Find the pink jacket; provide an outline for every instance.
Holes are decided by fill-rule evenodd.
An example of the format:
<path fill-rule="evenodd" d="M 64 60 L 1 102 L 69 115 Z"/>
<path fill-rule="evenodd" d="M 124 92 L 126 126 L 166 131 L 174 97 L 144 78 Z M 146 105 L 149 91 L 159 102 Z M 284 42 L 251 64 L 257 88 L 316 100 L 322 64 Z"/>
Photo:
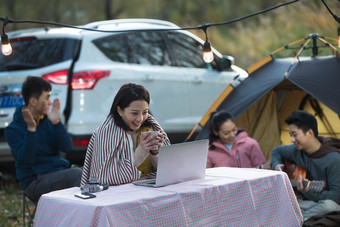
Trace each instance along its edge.
<path fill-rule="evenodd" d="M 266 163 L 266 160 L 256 140 L 252 138 L 248 137 L 247 132 L 243 131 L 239 133 L 236 141 L 232 148 L 231 152 L 222 144 L 220 140 L 213 141 L 214 148 L 209 147 L 207 162 L 207 168 L 220 167 L 229 167 L 252 168 Z"/>

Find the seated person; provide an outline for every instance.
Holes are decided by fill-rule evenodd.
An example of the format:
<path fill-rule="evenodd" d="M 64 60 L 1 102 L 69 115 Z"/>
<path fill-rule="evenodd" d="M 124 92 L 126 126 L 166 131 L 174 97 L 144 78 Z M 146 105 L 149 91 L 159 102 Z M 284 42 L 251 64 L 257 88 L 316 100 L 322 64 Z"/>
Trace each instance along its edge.
<path fill-rule="evenodd" d="M 111 185 L 117 185 L 132 182 L 150 173 L 154 172 L 157 166 L 159 146 L 170 144 L 169 138 L 161 133 L 157 133 L 151 136 L 147 133 L 140 133 L 146 131 L 163 131 L 158 122 L 148 113 L 149 109 L 150 97 L 149 93 L 143 86 L 129 83 L 122 86 L 115 97 L 109 114 L 105 121 L 96 130 L 93 134 L 89 143 L 85 159 L 81 184 L 87 184 L 92 177 L 96 177 L 100 183 Z"/>
<path fill-rule="evenodd" d="M 69 152 L 72 146 L 72 142 L 70 137 L 60 120 L 60 102 L 57 98 L 52 103 L 50 99 L 51 91 L 52 87 L 48 82 L 40 77 L 27 77 L 22 86 L 22 93 L 25 105 L 17 108 L 13 116 L 13 120 L 5 130 L 5 137 L 10 147 L 15 160 L 16 172 L 19 182 L 29 198 L 36 204 L 42 194 L 52 191 L 76 186 L 80 186 L 80 182 L 82 171 L 78 168 L 69 169 L 70 163 L 60 156 L 60 152 Z M 52 110 L 49 109 L 52 104 Z"/>
<path fill-rule="evenodd" d="M 340 160 L 340 152 L 339 154 L 340 143 L 340 139 L 330 138 L 318 137 L 318 129 L 316 117 L 304 111 L 296 111 L 286 118 L 285 122 L 289 125 L 289 132 L 293 145 L 279 146 L 273 149 L 271 156 L 271 167 L 276 170 L 282 171 L 284 167 L 284 160 L 289 161 L 306 170 L 306 179 L 311 180 L 326 181 L 326 188 L 320 192 L 312 191 L 308 185 L 305 188 L 300 177 L 297 181 L 297 188 L 299 192 L 298 197 L 298 201 L 304 218 L 307 219 L 315 215 L 321 215 L 333 211 L 340 211 L 340 176 L 339 172 Z"/>
<path fill-rule="evenodd" d="M 249 137 L 246 131 L 237 128 L 235 122 L 230 114 L 222 111 L 223 112 L 213 112 L 209 121 L 209 148 L 206 168 L 219 167 L 228 167 L 251 168 L 262 168 L 266 161 L 257 141 Z"/>

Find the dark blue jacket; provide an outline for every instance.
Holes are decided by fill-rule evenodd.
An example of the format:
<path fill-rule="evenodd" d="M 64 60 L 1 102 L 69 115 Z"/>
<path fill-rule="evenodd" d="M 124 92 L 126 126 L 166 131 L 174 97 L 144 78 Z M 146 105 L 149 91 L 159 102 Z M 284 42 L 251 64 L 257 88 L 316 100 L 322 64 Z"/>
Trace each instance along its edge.
<path fill-rule="evenodd" d="M 13 120 L 5 130 L 5 137 L 10 147 L 15 160 L 17 178 L 24 189 L 34 180 L 40 175 L 68 168 L 70 164 L 66 159 L 61 158 L 60 152 L 69 152 L 72 146 L 72 142 L 71 138 L 61 123 L 53 126 L 50 120 L 45 116 L 40 120 L 35 132 L 28 131 L 26 122 L 24 121 L 22 113 L 22 107 L 17 107 L 17 108 L 14 114 Z"/>

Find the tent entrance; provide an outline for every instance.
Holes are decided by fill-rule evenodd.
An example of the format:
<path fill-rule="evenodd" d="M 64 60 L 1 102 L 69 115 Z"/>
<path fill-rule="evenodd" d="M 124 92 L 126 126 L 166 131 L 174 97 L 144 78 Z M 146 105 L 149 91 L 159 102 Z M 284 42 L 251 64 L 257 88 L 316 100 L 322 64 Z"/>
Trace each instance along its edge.
<path fill-rule="evenodd" d="M 319 136 L 340 138 L 340 120 L 338 115 L 327 107 L 312 97 L 311 95 L 300 89 L 288 80 L 284 80 L 271 91 L 266 94 L 240 115 L 236 120 L 237 125 L 247 131 L 249 135 L 258 141 L 266 159 L 270 159 L 270 155 L 273 148 L 279 145 L 284 145 L 291 144 L 288 127 L 284 121 L 289 114 L 298 109 L 302 109 L 316 116 L 318 123 Z"/>

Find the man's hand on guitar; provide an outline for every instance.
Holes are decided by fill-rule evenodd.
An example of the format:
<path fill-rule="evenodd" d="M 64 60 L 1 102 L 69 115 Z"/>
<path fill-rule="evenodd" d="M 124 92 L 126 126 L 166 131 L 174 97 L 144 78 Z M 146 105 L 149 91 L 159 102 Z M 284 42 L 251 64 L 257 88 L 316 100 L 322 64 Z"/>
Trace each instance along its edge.
<path fill-rule="evenodd" d="M 274 169 L 275 170 L 279 171 L 283 171 L 284 165 L 285 164 L 279 164 L 275 166 Z"/>
<path fill-rule="evenodd" d="M 297 180 L 297 187 L 298 191 L 303 192 L 301 193 L 306 193 L 310 190 L 309 183 L 310 181 L 306 179 L 302 179 L 302 176 L 299 176 Z"/>

